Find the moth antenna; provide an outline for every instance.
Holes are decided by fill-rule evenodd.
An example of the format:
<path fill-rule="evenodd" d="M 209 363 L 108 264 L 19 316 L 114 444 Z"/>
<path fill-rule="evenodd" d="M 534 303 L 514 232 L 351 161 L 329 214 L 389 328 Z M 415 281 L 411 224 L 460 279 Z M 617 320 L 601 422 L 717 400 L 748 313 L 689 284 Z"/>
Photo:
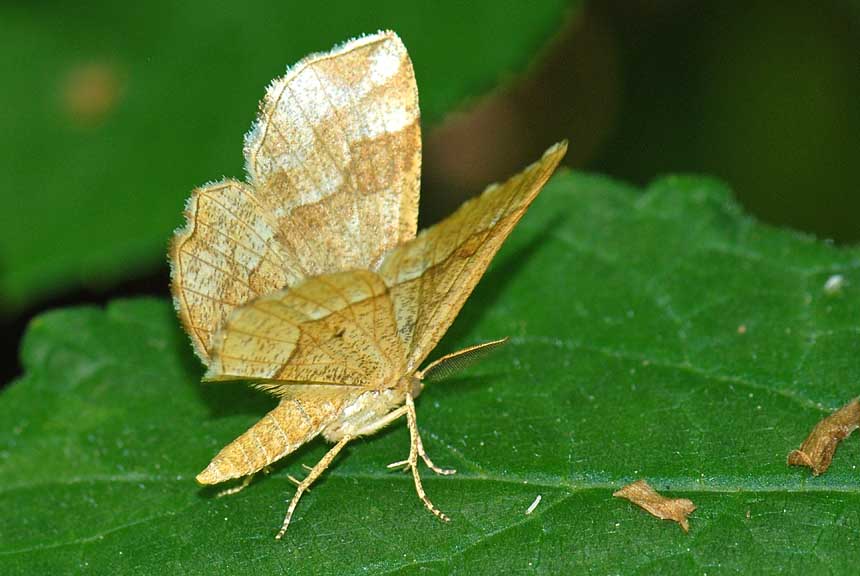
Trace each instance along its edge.
<path fill-rule="evenodd" d="M 418 372 L 414 375 L 420 380 L 431 379 L 437 380 L 446 378 L 478 362 L 507 342 L 510 337 L 506 337 L 501 339 L 472 346 L 446 355 L 430 363 L 424 370 Z"/>

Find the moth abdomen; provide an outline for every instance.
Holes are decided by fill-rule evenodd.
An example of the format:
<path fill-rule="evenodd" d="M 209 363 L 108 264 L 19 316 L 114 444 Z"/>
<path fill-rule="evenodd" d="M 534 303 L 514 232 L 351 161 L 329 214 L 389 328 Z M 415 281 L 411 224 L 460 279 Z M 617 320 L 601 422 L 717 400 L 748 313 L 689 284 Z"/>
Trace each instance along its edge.
<path fill-rule="evenodd" d="M 290 453 L 316 436 L 329 421 L 318 411 L 305 409 L 297 399 L 283 399 L 280 404 L 244 433 L 222 449 L 196 478 L 197 482 L 204 485 L 215 484 L 255 473 Z"/>

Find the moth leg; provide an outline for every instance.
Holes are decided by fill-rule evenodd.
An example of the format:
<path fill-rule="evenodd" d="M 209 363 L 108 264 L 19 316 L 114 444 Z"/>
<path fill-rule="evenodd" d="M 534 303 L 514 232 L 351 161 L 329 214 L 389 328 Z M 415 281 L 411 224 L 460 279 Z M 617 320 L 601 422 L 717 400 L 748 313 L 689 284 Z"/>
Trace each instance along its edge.
<path fill-rule="evenodd" d="M 416 439 L 418 454 L 430 469 L 437 474 L 442 475 L 451 475 L 456 473 L 456 469 L 447 469 L 436 466 L 426 453 L 424 449 L 422 440 L 420 436 L 417 432 L 417 418 L 415 414 L 414 404 L 411 409 L 412 411 L 412 418 L 416 423 Z"/>
<path fill-rule="evenodd" d="M 293 476 L 288 474 L 287 476 L 288 480 L 298 487 L 299 486 L 301 485 L 301 481 L 296 478 Z M 306 490 L 307 492 L 311 492 L 311 488 L 307 488 Z"/>
<path fill-rule="evenodd" d="M 294 485 L 299 486 L 301 483 L 301 481 L 291 475 L 287 475 L 287 477 Z M 313 470 L 313 468 L 303 463 L 301 465 L 305 470 L 309 472 Z M 310 492 L 311 492 L 310 488 L 309 488 L 305 491 Z"/>
<path fill-rule="evenodd" d="M 256 474 L 252 473 L 244 477 L 241 483 L 237 485 L 221 491 L 216 494 L 217 498 L 235 494 L 243 490 L 250 484 Z"/>
<path fill-rule="evenodd" d="M 424 504 L 427 509 L 443 521 L 448 521 L 451 519 L 432 504 L 425 492 L 418 471 L 417 461 L 419 456 L 423 452 L 423 448 L 418 430 L 416 414 L 413 400 L 411 394 L 406 394 L 406 406 L 407 422 L 410 433 L 411 440 L 410 445 L 410 452 L 406 464 L 411 470 L 417 494 L 419 498 Z M 426 455 L 422 455 L 422 458 L 434 471 L 441 470 L 432 465 Z M 444 471 L 440 473 L 452 473 L 453 471 Z"/>
<path fill-rule="evenodd" d="M 456 469 L 446 469 L 436 466 L 426 453 L 420 435 L 417 430 L 417 417 L 413 401 L 411 395 L 407 395 L 406 405 L 402 408 L 407 412 L 407 419 L 410 424 L 410 433 L 412 437 L 412 442 L 416 444 L 417 452 L 427 466 L 437 474 L 444 475 L 451 475 L 456 473 Z M 389 468 L 402 468 L 405 470 L 410 467 L 410 459 L 404 460 L 392 463 L 387 466 Z M 415 422 L 415 433 L 413 436 L 411 422 Z"/>
<path fill-rule="evenodd" d="M 281 539 L 285 533 L 290 523 L 293 514 L 299 500 L 305 491 L 308 491 L 310 486 L 326 469 L 331 463 L 337 455 L 353 437 L 345 434 L 325 455 L 311 470 L 306 478 L 299 483 L 296 492 L 291 500 L 281 528 L 277 534 L 275 539 Z"/>

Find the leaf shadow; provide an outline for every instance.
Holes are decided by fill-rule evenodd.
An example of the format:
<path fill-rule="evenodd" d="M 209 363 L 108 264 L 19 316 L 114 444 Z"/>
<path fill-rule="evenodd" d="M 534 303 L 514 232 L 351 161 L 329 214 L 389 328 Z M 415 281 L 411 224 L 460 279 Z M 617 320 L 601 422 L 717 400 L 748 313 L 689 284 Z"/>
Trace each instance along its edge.
<path fill-rule="evenodd" d="M 206 404 L 213 418 L 220 418 L 243 414 L 255 414 L 261 418 L 276 406 L 277 398 L 253 388 L 250 384 L 244 381 L 239 380 L 235 381 L 215 382 L 201 382 L 197 388 L 199 396 Z"/>
<path fill-rule="evenodd" d="M 178 322 L 173 324 L 168 338 L 169 345 L 176 355 L 184 381 L 193 388 L 195 394 L 207 407 L 211 415 L 216 418 L 245 414 L 257 414 L 261 417 L 275 406 L 276 399 L 260 391 L 253 389 L 246 381 L 202 382 L 205 368 L 194 352 Z"/>

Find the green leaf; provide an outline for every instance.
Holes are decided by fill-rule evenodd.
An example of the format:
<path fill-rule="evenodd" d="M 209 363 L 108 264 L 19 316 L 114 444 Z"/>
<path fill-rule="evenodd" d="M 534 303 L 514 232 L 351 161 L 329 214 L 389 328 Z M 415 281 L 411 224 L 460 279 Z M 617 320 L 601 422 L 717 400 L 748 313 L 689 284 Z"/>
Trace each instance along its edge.
<path fill-rule="evenodd" d="M 182 207 L 192 188 L 225 176 L 243 178 L 242 137 L 250 126 L 267 83 L 306 54 L 325 50 L 352 37 L 390 28 L 402 35 L 414 62 L 426 128 L 469 98 L 484 92 L 523 67 L 561 23 L 569 0 L 457 2 L 453 0 L 430 2 L 375 1 L 372 5 L 351 0 L 320 3 L 277 0 L 250 0 L 237 5 L 195 0 L 180 2 L 119 3 L 102 1 L 81 6 L 70 3 L 4 3 L 0 8 L 0 77 L 9 79 L 0 92 L 0 188 L 4 195 L 6 218 L 0 228 L 0 308 L 10 309 L 64 287 L 115 281 L 163 262 L 166 243 L 173 229 L 181 223 Z M 108 100 L 104 113 L 69 113 L 70 84 L 79 86 L 88 102 Z M 74 82 L 75 72 L 95 67 L 96 80 Z"/>
<path fill-rule="evenodd" d="M 57 311 L 35 319 L 22 346 L 27 375 L 0 395 L 0 506 L 0 572 L 7 574 L 58 573 L 309 574 L 503 574 L 519 571 L 558 574 L 585 573 L 857 573 L 860 525 L 860 441 L 854 436 L 841 444 L 829 472 L 817 478 L 784 462 L 817 421 L 858 393 L 860 250 L 837 248 L 804 236 L 763 226 L 743 215 L 720 184 L 706 179 L 671 177 L 655 183 L 643 194 L 605 179 L 564 173 L 554 179 L 519 225 L 436 353 L 510 334 L 508 347 L 461 377 L 429 386 L 416 405 L 427 451 L 439 465 L 458 468 L 455 477 L 423 475 L 428 494 L 453 520 L 442 524 L 420 505 L 409 477 L 384 466 L 407 455 L 408 435 L 403 423 L 349 446 L 301 504 L 284 542 L 273 539 L 294 488 L 287 478 L 320 459 L 327 446 L 315 440 L 239 495 L 218 499 L 192 479 L 217 451 L 263 415 L 273 400 L 240 384 L 200 385 L 201 371 L 167 301 L 118 301 L 105 310 L 86 308 Z M 638 477 L 669 496 L 690 498 L 696 505 L 689 535 L 610 494 Z M 826 292 L 825 281 L 837 273 L 845 279 L 841 291 Z M 543 499 L 531 515 L 524 512 L 539 494 Z"/>

